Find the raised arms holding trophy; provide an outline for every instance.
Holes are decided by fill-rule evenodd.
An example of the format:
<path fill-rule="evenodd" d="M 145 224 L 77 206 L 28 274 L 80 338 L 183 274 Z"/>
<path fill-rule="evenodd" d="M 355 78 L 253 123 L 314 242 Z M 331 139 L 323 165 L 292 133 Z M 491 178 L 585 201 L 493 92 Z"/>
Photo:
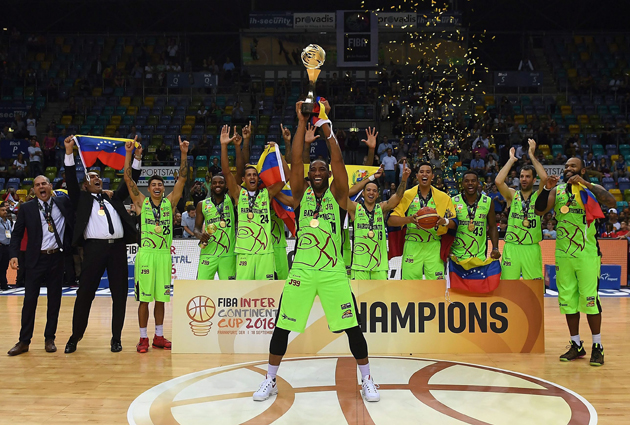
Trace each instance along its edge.
<path fill-rule="evenodd" d="M 312 114 L 315 106 L 315 96 L 314 94 L 315 84 L 321 71 L 319 68 L 324 64 L 326 55 L 325 51 L 321 46 L 314 44 L 310 44 L 303 50 L 301 55 L 302 61 L 307 70 L 309 81 L 307 97 L 302 104 L 301 111 L 303 115 Z"/>

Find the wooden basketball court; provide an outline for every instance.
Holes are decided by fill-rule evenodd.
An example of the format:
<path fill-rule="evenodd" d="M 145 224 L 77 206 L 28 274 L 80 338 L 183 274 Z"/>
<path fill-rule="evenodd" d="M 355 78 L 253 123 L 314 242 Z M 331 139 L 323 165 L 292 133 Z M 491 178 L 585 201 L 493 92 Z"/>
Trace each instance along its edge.
<path fill-rule="evenodd" d="M 97 297 L 94 302 L 87 332 L 75 353 L 67 355 L 62 352 L 70 334 L 72 310 L 75 297 L 63 296 L 56 343 L 58 351 L 52 354 L 44 352 L 45 297 L 40 297 L 34 336 L 29 352 L 16 357 L 4 355 L 17 341 L 20 326 L 21 296 L 0 296 L 0 347 L 3 351 L 0 361 L 2 376 L 0 388 L 0 424 L 126 424 L 129 406 L 140 394 L 162 383 L 187 374 L 213 368 L 260 360 L 257 372 L 264 376 L 265 355 L 173 355 L 169 352 L 151 349 L 147 354 L 138 354 L 135 349 L 139 336 L 137 328 L 136 301 L 129 299 L 121 353 L 111 353 L 109 349 L 111 300 L 106 297 Z M 558 313 L 556 298 L 545 298 L 546 354 L 506 354 L 422 355 L 426 359 L 435 359 L 469 363 L 525 374 L 557 384 L 582 396 L 596 409 L 600 424 L 630 423 L 630 403 L 626 402 L 630 391 L 625 354 L 630 351 L 630 298 L 602 298 L 604 311 L 603 336 L 606 364 L 599 368 L 588 366 L 588 358 L 570 363 L 557 361 L 569 340 L 563 316 Z M 351 400 L 340 401 L 347 423 L 360 424 L 375 423 L 371 405 L 365 410 L 358 394 L 352 394 L 353 383 L 349 388 Z M 492 421 L 459 419 L 461 423 L 524 423 L 517 418 L 495 415 Z M 281 391 L 273 409 L 283 409 L 283 403 L 304 389 L 292 389 L 291 396 L 279 385 Z M 166 417 L 156 413 L 148 423 L 181 424 L 166 413 Z M 591 340 L 586 321 L 582 320 L 582 334 L 589 356 Z M 383 375 L 396 372 L 382 369 L 374 376 L 376 383 L 388 381 Z M 247 423 L 269 423 L 271 409 L 266 413 Z M 387 408 L 388 399 L 385 390 L 391 386 L 384 384 L 379 408 Z M 590 423 L 580 419 L 580 413 L 574 410 L 568 424 Z M 208 417 L 206 423 L 229 423 L 223 413 L 221 417 Z M 169 307 L 165 325 L 165 335 L 170 338 L 171 311 Z M 304 419 L 303 423 L 332 423 L 312 417 Z M 497 387 L 483 394 L 488 398 L 503 390 Z M 378 355 L 378 347 L 370 346 L 370 356 Z M 248 409 L 250 399 L 242 398 L 241 405 Z M 418 418 L 417 422 L 395 421 L 399 423 L 431 423 Z M 153 334 L 153 320 L 149 324 L 149 337 Z M 240 397 L 248 396 L 244 390 Z"/>

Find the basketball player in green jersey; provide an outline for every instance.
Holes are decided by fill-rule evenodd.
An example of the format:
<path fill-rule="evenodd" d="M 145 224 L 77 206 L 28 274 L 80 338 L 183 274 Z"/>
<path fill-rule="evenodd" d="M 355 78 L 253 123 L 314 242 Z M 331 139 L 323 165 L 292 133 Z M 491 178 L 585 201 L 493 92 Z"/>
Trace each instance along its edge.
<path fill-rule="evenodd" d="M 593 336 L 593 344 L 590 362 L 591 366 L 601 366 L 604 362 L 604 353 L 601 341 L 601 306 L 598 295 L 598 289 L 600 273 L 601 255 L 597 241 L 595 222 L 587 226 L 585 211 L 574 199 L 580 193 L 573 193 L 572 184 L 580 184 L 591 191 L 599 203 L 611 208 L 617 204 L 615 198 L 601 186 L 588 182 L 585 178 L 586 169 L 581 159 L 573 157 L 566 161 L 563 175 L 565 184 L 557 185 L 559 178 L 555 176 L 550 176 L 545 187 L 535 203 L 536 214 L 542 216 L 553 209 L 558 223 L 555 255 L 556 261 L 556 279 L 560 312 L 565 315 L 571 338 L 571 344 L 568 351 L 559 357 L 561 361 L 571 361 L 586 355 L 579 333 L 580 313 L 585 313 Z"/>
<path fill-rule="evenodd" d="M 361 202 L 355 202 L 348 198 L 348 212 L 353 223 L 353 235 L 351 273 L 351 280 L 387 280 L 389 267 L 387 251 L 386 217 L 389 212 L 396 207 L 404 195 L 408 178 L 411 172 L 404 161 L 404 166 L 402 178 L 397 190 L 387 201 L 378 203 L 376 201 L 380 194 L 375 175 L 358 183 L 353 188 L 358 188 L 363 190 Z"/>
<path fill-rule="evenodd" d="M 482 260 L 487 260 L 487 232 L 492 244 L 491 258 L 498 260 L 501 256 L 498 246 L 498 229 L 496 223 L 494 204 L 493 200 L 486 195 L 478 193 L 479 178 L 476 172 L 469 170 L 463 174 L 462 188 L 463 192 L 452 198 L 456 210 L 457 228 L 456 235 L 451 250 L 451 254 L 460 260 L 476 257 Z"/>
<path fill-rule="evenodd" d="M 424 162 L 419 165 L 417 175 L 418 185 L 406 191 L 403 197 L 412 199 L 410 203 L 401 203 L 394 209 L 388 221 L 389 225 L 395 227 L 407 227 L 403 249 L 402 266 L 402 280 L 422 280 L 424 275 L 427 280 L 444 279 L 444 263 L 440 257 L 441 237 L 442 232 L 438 232 L 438 228 L 445 226 L 452 231 L 456 229 L 457 221 L 450 219 L 454 217 L 441 217 L 435 228 L 427 229 L 418 226 L 416 214 L 419 210 L 425 207 L 436 208 L 436 197 L 443 197 L 448 205 L 446 211 L 453 211 L 452 203 L 449 197 L 431 186 L 434 175 L 432 166 L 428 162 Z"/>
<path fill-rule="evenodd" d="M 236 276 L 235 236 L 236 220 L 234 206 L 230 196 L 226 196 L 227 189 L 225 177 L 220 174 L 212 177 L 210 197 L 198 203 L 194 234 L 200 240 L 199 245 L 201 249 L 199 262 L 197 280 L 213 280 L 217 272 L 220 280 L 234 280 Z"/>
<path fill-rule="evenodd" d="M 265 379 L 252 397 L 257 401 L 262 401 L 277 393 L 276 374 L 287 348 L 290 331 L 304 332 L 315 296 L 319 297 L 331 331 L 345 331 L 348 336 L 350 349 L 358 364 L 363 378 L 363 393 L 366 400 L 375 402 L 381 398 L 370 376 L 367 343 L 358 324 L 355 303 L 341 253 L 342 249 L 341 231 L 346 211 L 349 191 L 347 173 L 339 146 L 329 123 L 323 123 L 320 128 L 329 144 L 333 181 L 329 184 L 330 173 L 328 165 L 324 160 L 311 161 L 308 174 L 310 188 L 304 182 L 302 153 L 305 145 L 316 139 L 313 128 L 307 128 L 307 117 L 301 113 L 302 102 L 298 102 L 296 108 L 299 121 L 293 144 L 291 171 L 292 196 L 278 198 L 295 208 L 297 223 L 296 255 L 282 294 L 276 325 L 271 339 L 268 371 Z M 326 112 L 330 110 L 328 103 L 323 102 Z"/>
<path fill-rule="evenodd" d="M 137 346 L 138 353 L 146 353 L 149 348 L 147 329 L 149 314 L 149 303 L 155 300 L 154 315 L 156 326 L 156 332 L 152 344 L 153 348 L 161 348 L 170 350 L 172 343 L 163 337 L 164 303 L 170 301 L 172 266 L 171 248 L 172 240 L 172 230 L 174 210 L 182 195 L 189 171 L 187 161 L 189 141 L 182 141 L 180 136 L 179 141 L 181 156 L 181 161 L 178 178 L 172 192 L 164 198 L 165 187 L 163 177 L 153 175 L 148 182 L 149 197 L 145 197 L 139 190 L 131 175 L 131 162 L 133 142 L 127 142 L 124 178 L 129 190 L 132 201 L 136 209 L 139 213 L 141 225 L 141 239 L 138 252 L 135 260 L 135 297 L 139 302 L 138 315 L 140 330 L 140 340 Z"/>
<path fill-rule="evenodd" d="M 238 226 L 236 237 L 235 253 L 237 254 L 236 265 L 236 280 L 273 280 L 275 267 L 273 244 L 271 230 L 271 199 L 280 192 L 285 183 L 280 182 L 267 188 L 259 188 L 260 181 L 256 167 L 249 165 L 245 167 L 244 176 L 245 188 L 238 184 L 236 178 L 230 171 L 227 152 L 227 147 L 231 142 L 236 146 L 237 165 L 240 161 L 242 137 L 235 131 L 231 138 L 229 134 L 230 128 L 226 124 L 222 129 L 220 138 L 221 146 L 221 161 L 222 171 L 226 181 L 229 195 L 236 206 Z"/>
<path fill-rule="evenodd" d="M 547 182 L 547 174 L 535 155 L 536 143 L 533 139 L 529 139 L 529 156 L 533 165 L 523 166 L 520 171 L 520 180 L 521 190 L 510 189 L 505 182 L 506 177 L 517 160 L 515 156 L 515 148 L 510 148 L 510 158 L 498 174 L 495 180 L 498 190 L 505 199 L 509 213 L 508 224 L 502 256 L 502 270 L 501 279 L 512 280 L 523 279 L 542 279 L 542 255 L 539 243 L 542 239 L 541 219 L 536 216 L 534 207 L 538 196 Z M 532 191 L 537 173 L 541 181 L 537 192 Z"/>

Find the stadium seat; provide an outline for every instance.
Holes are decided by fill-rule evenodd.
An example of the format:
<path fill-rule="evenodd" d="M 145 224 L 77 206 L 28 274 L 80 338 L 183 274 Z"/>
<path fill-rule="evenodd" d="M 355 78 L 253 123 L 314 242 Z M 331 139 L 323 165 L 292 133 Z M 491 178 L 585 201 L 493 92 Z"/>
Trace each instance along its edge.
<path fill-rule="evenodd" d="M 619 202 L 623 201 L 623 197 L 622 194 L 619 189 L 609 189 L 609 191 L 615 198 L 617 202 Z"/>
<path fill-rule="evenodd" d="M 615 183 L 613 178 L 606 177 L 602 179 L 602 184 L 605 189 L 610 191 L 613 189 L 615 189 Z"/>
<path fill-rule="evenodd" d="M 20 183 L 20 178 L 10 178 L 7 183 L 5 187 L 6 188 L 12 188 L 16 190 L 19 189 Z"/>

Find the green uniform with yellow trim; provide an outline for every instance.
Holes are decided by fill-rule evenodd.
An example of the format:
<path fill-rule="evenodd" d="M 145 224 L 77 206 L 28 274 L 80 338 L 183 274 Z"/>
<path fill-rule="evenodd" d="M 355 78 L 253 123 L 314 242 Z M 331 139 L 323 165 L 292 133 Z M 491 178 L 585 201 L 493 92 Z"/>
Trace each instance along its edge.
<path fill-rule="evenodd" d="M 441 239 L 441 235 L 438 235 L 437 228 L 427 229 L 422 228 L 411 223 L 407 227 L 403 249 L 402 264 L 402 280 L 421 280 L 425 278 L 429 280 L 444 279 L 444 263 L 440 257 Z M 407 217 L 414 215 L 424 206 L 425 201 L 421 201 L 419 194 L 416 194 L 404 215 Z M 426 203 L 427 207 L 436 209 L 435 201 L 432 195 Z M 429 190 L 433 191 L 433 187 Z"/>
<path fill-rule="evenodd" d="M 272 230 L 271 232 L 273 240 L 273 244 L 275 265 L 275 272 L 278 280 L 285 280 L 288 276 L 288 257 L 286 248 L 287 246 L 286 237 L 284 229 L 285 225 L 282 219 L 278 217 L 273 208 L 271 211 L 272 226 Z"/>
<path fill-rule="evenodd" d="M 458 223 L 455 239 L 452 245 L 451 254 L 461 260 L 476 257 L 482 260 L 487 260 L 487 216 L 490 210 L 491 202 L 491 198 L 485 195 L 481 194 L 478 200 L 472 221 L 474 225 L 473 231 L 468 229 L 469 224 L 471 221 L 469 217 L 469 210 L 462 194 L 457 194 L 452 200 L 456 210 L 456 216 Z"/>
<path fill-rule="evenodd" d="M 269 194 L 266 188 L 261 189 L 252 195 L 245 189 L 241 187 L 237 204 L 238 228 L 236 234 L 236 244 L 235 251 L 237 255 L 236 280 L 273 280 L 275 267 L 271 220 L 271 214 Z M 253 214 L 252 218 L 247 217 L 249 213 Z M 250 199 L 253 204 L 250 209 Z"/>
<path fill-rule="evenodd" d="M 597 314 L 601 312 L 601 305 L 599 300 L 598 291 L 600 273 L 601 255 L 597 241 L 595 223 L 587 227 L 585 211 L 568 192 L 565 184 L 556 186 L 556 196 L 554 208 L 558 223 L 555 255 L 556 259 L 556 281 L 558 289 L 558 298 L 561 314 L 574 314 L 578 312 L 589 314 Z M 566 213 L 562 212 L 562 206 L 567 206 L 570 210 Z"/>
<path fill-rule="evenodd" d="M 304 332 L 315 296 L 319 296 L 323 308 L 331 331 L 338 331 L 357 326 L 357 320 L 354 302 L 342 252 L 342 227 L 346 211 L 342 210 L 329 189 L 323 195 L 318 206 L 318 202 L 312 188 L 307 187 L 296 213 L 297 234 L 296 255 L 284 287 L 276 326 L 289 331 Z M 317 211 L 317 221 L 313 223 Z"/>
<path fill-rule="evenodd" d="M 386 231 L 382 209 L 380 203 L 376 203 L 373 212 L 372 224 L 370 227 L 370 213 L 365 207 L 364 203 L 358 203 L 356 207 L 354 221 L 353 244 L 351 270 L 351 278 L 354 280 L 387 280 L 388 272 L 387 238 Z M 374 233 L 370 237 L 370 229 Z"/>
<path fill-rule="evenodd" d="M 236 240 L 235 236 L 236 220 L 232 199 L 226 195 L 223 202 L 216 206 L 211 196 L 202 201 L 202 212 L 204 219 L 204 230 L 210 234 L 207 245 L 201 249 L 198 270 L 197 280 L 213 280 L 217 272 L 220 280 L 232 280 L 236 278 L 236 256 L 235 251 Z"/>
<path fill-rule="evenodd" d="M 172 226 L 173 216 L 172 205 L 168 199 L 164 197 L 155 212 L 151 203 L 150 197 L 146 197 L 143 202 L 140 215 L 141 225 L 141 239 L 134 266 L 135 280 L 135 297 L 137 301 L 146 302 L 156 301 L 161 302 L 170 302 L 172 263 L 171 248 L 173 231 Z M 159 220 L 155 220 L 159 212 Z"/>
<path fill-rule="evenodd" d="M 542 239 L 541 217 L 535 215 L 535 203 L 538 197 L 538 192 L 532 192 L 528 201 L 524 201 L 521 191 L 516 191 L 511 202 L 508 224 L 502 255 L 502 270 L 501 279 L 510 280 L 518 280 L 522 277 L 527 280 L 543 278 L 542 265 L 542 255 L 539 243 Z M 525 215 L 525 207 L 527 207 L 527 211 Z"/>

